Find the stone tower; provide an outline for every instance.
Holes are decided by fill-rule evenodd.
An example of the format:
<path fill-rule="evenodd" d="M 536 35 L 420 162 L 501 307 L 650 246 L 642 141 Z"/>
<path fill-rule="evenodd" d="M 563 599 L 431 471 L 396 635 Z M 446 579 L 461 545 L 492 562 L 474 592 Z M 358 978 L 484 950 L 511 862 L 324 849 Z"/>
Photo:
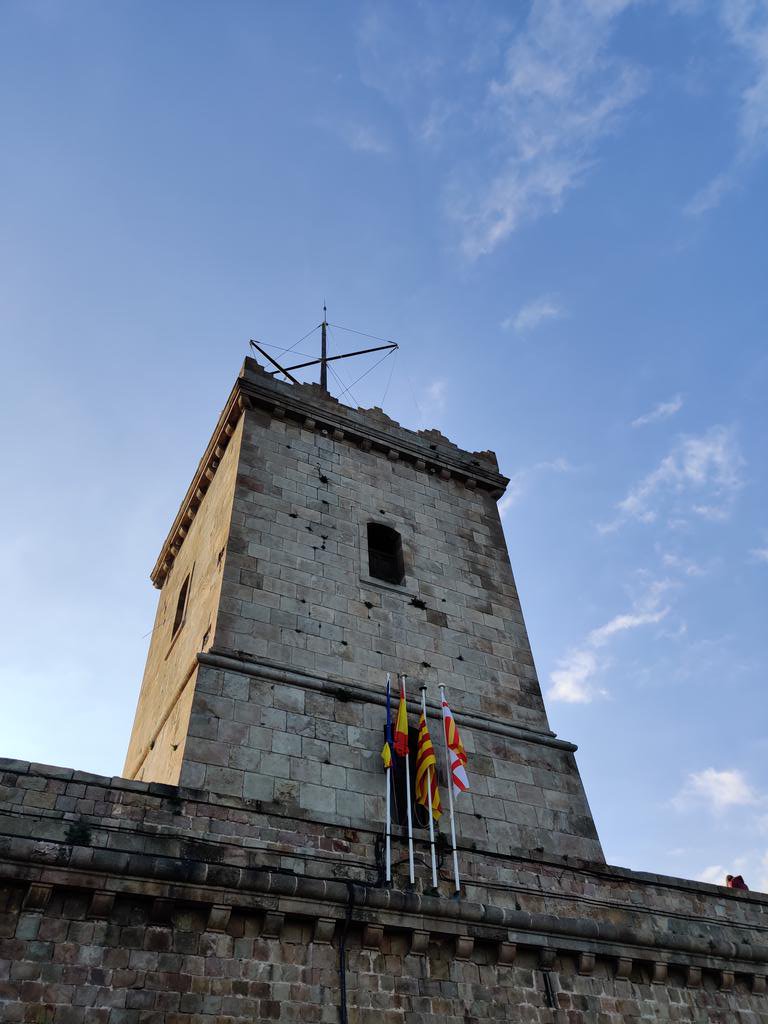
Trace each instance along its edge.
<path fill-rule="evenodd" d="M 351 410 L 316 387 L 281 384 L 247 359 L 151 574 L 161 595 L 124 776 L 107 778 L 67 768 L 0 759 L 0 1020 L 5 1024 L 427 1024 L 625 1024 L 629 1021 L 700 1024 L 768 1024 L 768 896 L 634 871 L 605 864 L 574 759 L 574 746 L 555 737 L 548 726 L 495 503 L 506 485 L 492 454 L 462 452 L 438 433 L 405 431 L 378 410 Z M 402 825 L 395 826 L 394 881 L 386 885 L 382 868 L 384 679 L 387 670 L 427 684 L 433 711 L 439 682 L 445 684 L 469 755 L 470 790 L 457 800 L 462 889 L 457 899 L 444 841 L 437 890 L 431 888 L 425 827 L 416 827 L 417 885 L 408 887 Z"/>
<path fill-rule="evenodd" d="M 316 386 L 282 384 L 247 359 L 152 572 L 160 600 L 125 768 L 126 777 L 175 784 L 277 805 L 343 825 L 384 822 L 384 799 L 381 760 L 385 674 L 400 672 L 429 686 L 433 703 L 440 683 L 445 684 L 471 756 L 472 791 L 457 803 L 459 834 L 496 852 L 543 851 L 598 862 L 604 860 L 570 745 L 549 729 L 496 504 L 506 485 L 493 452 L 463 452 L 438 432 L 404 430 L 379 410 L 352 410 Z"/>

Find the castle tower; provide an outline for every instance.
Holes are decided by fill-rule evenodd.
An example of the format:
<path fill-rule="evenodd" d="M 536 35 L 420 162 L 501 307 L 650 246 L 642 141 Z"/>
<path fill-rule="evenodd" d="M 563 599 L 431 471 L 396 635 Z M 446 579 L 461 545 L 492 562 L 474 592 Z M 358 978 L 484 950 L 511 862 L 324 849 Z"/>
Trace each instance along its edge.
<path fill-rule="evenodd" d="M 427 683 L 429 703 L 436 709 L 439 683 L 445 685 L 470 757 L 471 791 L 457 803 L 457 832 L 481 851 L 554 853 L 596 863 L 604 860 L 574 758 L 575 746 L 555 736 L 549 728 L 496 505 L 507 484 L 492 452 L 464 452 L 436 431 L 409 432 L 378 410 L 354 410 L 339 403 L 316 385 L 283 384 L 247 358 L 151 574 L 161 594 L 126 763 L 126 777 L 168 783 L 273 805 L 283 811 L 342 825 L 384 822 L 384 786 L 380 754 L 383 741 L 385 673 L 407 673 L 415 712 L 419 683 Z"/>
<path fill-rule="evenodd" d="M 0 1021 L 42 1024 L 296 1024 L 429 1024 L 446 1021 L 593 1024 L 768 1021 L 768 895 L 631 871 L 605 864 L 570 745 L 554 736 L 548 726 L 495 505 L 506 484 L 491 453 L 462 452 L 438 433 L 405 431 L 378 410 L 353 410 L 334 401 L 321 387 L 281 384 L 247 359 L 152 573 L 160 598 L 124 778 L 0 758 Z M 395 826 L 392 885 L 383 869 L 385 672 L 407 672 L 413 697 L 423 680 L 435 716 L 438 684 L 445 684 L 469 757 L 470 791 L 457 799 L 461 892 L 456 894 L 443 831 L 436 887 L 431 885 L 428 830 L 416 821 L 416 886 L 409 886 L 402 827 Z M 442 761 L 438 720 L 432 719 L 432 736 Z M 394 792 L 408 783 L 401 771 Z"/>

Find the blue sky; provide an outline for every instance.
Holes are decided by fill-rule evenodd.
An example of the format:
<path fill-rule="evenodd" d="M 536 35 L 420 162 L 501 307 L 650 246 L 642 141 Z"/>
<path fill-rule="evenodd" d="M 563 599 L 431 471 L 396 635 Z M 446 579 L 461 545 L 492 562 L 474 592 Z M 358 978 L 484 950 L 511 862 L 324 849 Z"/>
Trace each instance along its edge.
<path fill-rule="evenodd" d="M 402 350 L 351 389 L 355 404 L 380 405 L 409 427 L 437 426 L 467 449 L 493 447 L 512 482 L 501 509 L 552 726 L 580 746 L 579 761 L 608 860 L 625 866 L 714 880 L 736 867 L 752 886 L 768 889 L 768 790 L 766 708 L 768 550 L 766 286 L 768 199 L 768 5 L 757 0 L 571 0 L 567 3 L 98 3 L 7 0 L 0 8 L 0 186 L 1 422 L 5 446 L 4 502 L 0 505 L 2 753 L 113 774 L 121 769 L 156 602 L 147 574 L 252 337 L 288 347 L 319 321 L 324 298 L 331 321 L 399 341 Z M 338 367 L 346 387 L 373 362 Z M 339 351 L 357 345 L 337 329 L 330 340 Z"/>

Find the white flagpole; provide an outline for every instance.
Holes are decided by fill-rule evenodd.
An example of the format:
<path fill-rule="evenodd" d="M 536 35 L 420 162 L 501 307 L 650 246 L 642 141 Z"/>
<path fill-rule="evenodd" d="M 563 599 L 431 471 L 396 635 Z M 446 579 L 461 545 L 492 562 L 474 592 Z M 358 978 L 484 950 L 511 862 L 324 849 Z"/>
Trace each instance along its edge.
<path fill-rule="evenodd" d="M 429 826 L 432 879 L 433 889 L 438 889 L 438 884 L 434 828 L 432 809 L 431 776 L 431 768 L 427 766 L 427 789 L 429 800 L 428 812 Z M 421 689 L 422 701 L 422 711 L 425 722 L 427 718 L 426 709 L 426 685 L 422 685 Z"/>
<path fill-rule="evenodd" d="M 456 895 L 460 895 L 461 889 L 458 860 L 454 813 L 452 766 L 452 755 L 448 743 L 445 725 L 445 714 L 443 706 L 445 702 L 445 686 L 440 683 L 441 701 L 442 729 L 444 740 L 446 756 L 447 790 L 448 788 L 451 835 L 455 889 Z"/>
<path fill-rule="evenodd" d="M 408 844 L 409 860 L 409 880 L 412 885 L 415 881 L 413 837 L 411 797 L 409 762 L 409 753 L 406 753 L 405 759 L 406 775 L 407 819 Z M 405 684 L 406 677 L 404 673 L 401 677 L 401 685 L 403 696 L 406 697 Z"/>
<path fill-rule="evenodd" d="M 391 872 L 391 776 L 393 752 L 390 745 L 390 762 L 385 771 L 386 785 L 386 881 L 391 882 L 392 875 Z M 391 725 L 391 678 L 390 673 L 387 673 L 387 713 L 388 721 Z M 389 733 L 392 729 L 387 729 L 386 742 L 389 743 L 390 738 Z"/>

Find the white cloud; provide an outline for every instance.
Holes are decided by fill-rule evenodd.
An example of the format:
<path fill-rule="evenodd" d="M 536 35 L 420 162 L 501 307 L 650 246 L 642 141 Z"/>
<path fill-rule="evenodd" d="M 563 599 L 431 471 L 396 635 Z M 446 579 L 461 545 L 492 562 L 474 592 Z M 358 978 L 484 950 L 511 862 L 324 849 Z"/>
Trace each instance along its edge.
<path fill-rule="evenodd" d="M 698 881 L 706 883 L 724 885 L 725 883 L 726 870 L 721 864 L 716 864 L 705 868 L 697 874 L 696 879 Z"/>
<path fill-rule="evenodd" d="M 445 408 L 448 388 L 448 382 L 444 379 L 435 379 L 426 386 L 421 394 L 420 400 L 416 403 L 422 423 L 429 429 L 434 427 L 436 421 Z"/>
<path fill-rule="evenodd" d="M 334 117 L 320 116 L 315 121 L 316 125 L 325 133 L 332 133 L 345 145 L 354 152 L 382 156 L 390 153 L 391 147 L 385 136 L 372 124 L 344 116 Z"/>
<path fill-rule="evenodd" d="M 521 333 L 535 328 L 545 321 L 560 318 L 563 314 L 561 308 L 550 298 L 543 296 L 526 304 L 514 315 L 506 318 L 500 326 L 504 329 L 514 328 L 516 332 Z"/>
<path fill-rule="evenodd" d="M 492 150 L 499 154 L 498 169 L 492 179 L 456 182 L 451 213 L 463 225 L 465 253 L 473 259 L 492 251 L 523 223 L 560 209 L 570 191 L 580 185 L 595 160 L 596 145 L 616 127 L 620 113 L 644 91 L 645 75 L 627 61 L 608 55 L 607 48 L 617 16 L 630 5 L 631 0 L 600 2 L 593 0 L 535 0 L 525 25 L 507 48 L 504 73 L 489 84 L 485 122 L 492 135 Z"/>
<path fill-rule="evenodd" d="M 709 570 L 692 559 L 688 559 L 678 555 L 669 552 L 662 555 L 662 562 L 665 567 L 678 571 L 689 577 L 698 577 L 706 575 Z"/>
<path fill-rule="evenodd" d="M 342 138 L 353 151 L 375 155 L 387 155 L 390 151 L 390 146 L 386 141 L 372 126 L 363 124 L 347 124 L 339 127 L 339 132 Z"/>
<path fill-rule="evenodd" d="M 758 562 L 768 563 L 768 547 L 752 549 L 750 553 L 753 559 Z"/>
<path fill-rule="evenodd" d="M 588 637 L 588 642 L 594 647 L 602 647 L 615 635 L 624 631 L 634 629 L 640 626 L 657 623 L 668 614 L 669 609 L 663 609 L 655 612 L 627 613 L 618 615 L 602 626 L 591 631 Z"/>
<path fill-rule="evenodd" d="M 741 472 L 744 462 L 732 431 L 717 425 L 702 435 L 682 438 L 656 469 L 642 479 L 617 506 L 619 514 L 615 520 L 599 527 L 601 532 L 611 532 L 630 519 L 645 523 L 651 523 L 657 520 L 661 511 L 666 508 L 674 520 L 679 520 L 681 513 L 693 514 L 712 520 L 727 518 L 736 495 L 742 484 Z"/>
<path fill-rule="evenodd" d="M 674 415 L 683 407 L 683 397 L 679 394 L 669 401 L 660 403 L 651 411 L 639 417 L 632 421 L 631 426 L 635 428 L 641 427 L 662 420 L 667 419 Z"/>
<path fill-rule="evenodd" d="M 768 147 L 768 7 L 763 0 L 722 0 L 720 7 L 721 19 L 730 43 L 738 51 L 740 71 L 745 65 L 751 73 L 751 83 L 741 91 L 739 102 L 738 135 L 736 151 L 729 167 L 717 175 L 692 198 L 684 210 L 688 215 L 698 216 L 716 207 L 727 193 L 735 186 L 746 168 L 762 155 Z"/>
<path fill-rule="evenodd" d="M 579 649 L 573 651 L 558 663 L 558 668 L 553 671 L 550 676 L 552 684 L 548 694 L 550 700 L 571 703 L 589 703 L 594 699 L 595 693 L 592 680 L 598 670 L 598 662 L 595 653 L 586 649 Z"/>
<path fill-rule="evenodd" d="M 668 579 L 650 582 L 629 613 L 616 615 L 603 625 L 592 630 L 582 645 L 572 650 L 558 662 L 556 669 L 549 674 L 552 685 L 548 692 L 549 700 L 570 703 L 589 703 L 598 695 L 606 696 L 606 691 L 595 686 L 595 679 L 607 665 L 607 659 L 600 657 L 597 652 L 604 647 L 618 634 L 644 626 L 658 623 L 668 615 L 670 607 L 660 607 L 662 595 L 674 585 Z"/>
<path fill-rule="evenodd" d="M 543 461 L 521 469 L 514 473 L 511 477 L 505 493 L 498 505 L 499 513 L 502 517 L 515 505 L 519 502 L 527 491 L 532 479 L 540 474 L 549 472 L 562 473 L 572 471 L 573 467 L 564 458 L 560 457 L 550 461 Z"/>
<path fill-rule="evenodd" d="M 711 767 L 689 775 L 684 785 L 672 801 L 678 810 L 685 810 L 692 806 L 703 804 L 715 812 L 721 812 L 731 807 L 757 804 L 758 798 L 741 771 L 734 769 L 719 771 Z"/>
<path fill-rule="evenodd" d="M 492 251 L 522 224 L 560 209 L 573 189 L 581 185 L 597 159 L 599 144 L 615 130 L 623 113 L 644 91 L 647 74 L 628 60 L 609 52 L 615 24 L 634 0 L 536 0 L 524 5 L 447 5 L 425 0 L 414 7 L 406 34 L 395 8 L 369 6 L 358 31 L 360 73 L 363 81 L 397 105 L 416 140 L 445 154 L 444 204 L 448 216 L 459 226 L 463 251 L 471 260 Z"/>
<path fill-rule="evenodd" d="M 447 389 L 447 380 L 439 379 L 430 383 L 427 387 L 425 392 L 426 400 L 439 410 L 444 408 Z"/>

